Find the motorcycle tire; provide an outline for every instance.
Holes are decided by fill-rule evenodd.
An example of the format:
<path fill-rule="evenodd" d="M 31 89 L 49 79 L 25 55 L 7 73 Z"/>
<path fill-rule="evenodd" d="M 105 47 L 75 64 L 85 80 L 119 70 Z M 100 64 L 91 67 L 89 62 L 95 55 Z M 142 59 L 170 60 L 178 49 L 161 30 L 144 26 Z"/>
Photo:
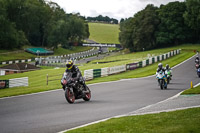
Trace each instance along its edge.
<path fill-rule="evenodd" d="M 164 85 L 164 81 L 162 80 L 158 81 L 160 82 L 160 89 L 162 90 Z"/>
<path fill-rule="evenodd" d="M 164 85 L 164 89 L 167 89 L 167 85 L 168 84 Z"/>
<path fill-rule="evenodd" d="M 83 100 L 88 101 L 91 99 L 91 92 L 89 88 L 87 86 L 86 91 L 90 91 L 87 93 L 85 93 L 85 97 L 83 97 Z"/>
<path fill-rule="evenodd" d="M 66 88 L 65 91 L 65 97 L 69 104 L 70 103 L 71 104 L 75 102 L 75 97 L 74 92 L 73 92 L 68 88 Z"/>
<path fill-rule="evenodd" d="M 167 84 L 171 83 L 170 82 L 170 78 L 167 78 Z"/>

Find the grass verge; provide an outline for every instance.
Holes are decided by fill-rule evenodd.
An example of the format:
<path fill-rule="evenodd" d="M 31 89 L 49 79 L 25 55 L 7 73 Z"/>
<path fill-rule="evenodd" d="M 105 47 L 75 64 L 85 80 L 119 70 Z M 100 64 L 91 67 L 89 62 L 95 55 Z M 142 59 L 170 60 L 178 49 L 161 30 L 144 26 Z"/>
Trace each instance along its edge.
<path fill-rule="evenodd" d="M 191 109 L 181 110 L 177 111 L 160 113 L 156 114 L 151 114 L 143 115 L 133 116 L 118 118 L 113 118 L 104 122 L 103 122 L 85 127 L 78 129 L 70 131 L 67 132 L 70 133 L 81 133 L 79 132 L 86 133 L 196 133 L 200 132 L 200 108 L 193 108 Z"/>
<path fill-rule="evenodd" d="M 187 95 L 196 94 L 200 94 L 200 86 L 196 86 L 198 87 L 188 89 L 186 90 L 182 93 L 180 94 L 183 95 Z"/>

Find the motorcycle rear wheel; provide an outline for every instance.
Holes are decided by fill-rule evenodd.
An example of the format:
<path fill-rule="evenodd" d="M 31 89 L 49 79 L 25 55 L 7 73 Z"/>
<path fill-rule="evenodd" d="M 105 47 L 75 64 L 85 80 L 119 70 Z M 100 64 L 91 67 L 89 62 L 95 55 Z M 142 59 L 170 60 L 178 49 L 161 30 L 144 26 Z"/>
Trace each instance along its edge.
<path fill-rule="evenodd" d="M 170 82 L 170 77 L 168 77 L 167 80 L 167 84 L 171 83 Z"/>
<path fill-rule="evenodd" d="M 75 97 L 74 92 L 73 92 L 68 88 L 66 88 L 65 91 L 65 97 L 69 104 L 70 103 L 71 104 L 75 102 Z"/>

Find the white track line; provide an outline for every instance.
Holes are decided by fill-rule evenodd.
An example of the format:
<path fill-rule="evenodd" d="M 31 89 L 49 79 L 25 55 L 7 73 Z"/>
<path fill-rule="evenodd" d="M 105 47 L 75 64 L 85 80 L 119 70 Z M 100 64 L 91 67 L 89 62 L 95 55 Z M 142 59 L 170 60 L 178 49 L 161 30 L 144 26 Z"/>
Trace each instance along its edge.
<path fill-rule="evenodd" d="M 144 113 L 132 114 L 128 116 L 142 115 L 149 114 L 154 114 L 164 112 L 169 112 L 174 111 L 187 109 L 194 108 L 199 108 L 200 106 L 200 105 L 196 105 L 198 106 L 191 106 L 179 108 L 170 109 L 158 111 L 148 112 Z"/>
<path fill-rule="evenodd" d="M 27 94 L 15 96 L 6 97 L 0 98 L 0 100 L 6 99 L 15 98 L 27 96 L 37 95 L 51 92 L 60 91 L 62 89 L 57 89 L 55 90 L 46 91 L 35 93 Z"/>

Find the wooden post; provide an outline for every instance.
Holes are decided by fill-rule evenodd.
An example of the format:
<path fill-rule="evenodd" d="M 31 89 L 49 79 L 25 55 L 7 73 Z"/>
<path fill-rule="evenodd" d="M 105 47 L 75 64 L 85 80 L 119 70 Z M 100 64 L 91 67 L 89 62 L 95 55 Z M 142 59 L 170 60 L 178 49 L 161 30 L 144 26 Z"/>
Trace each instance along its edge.
<path fill-rule="evenodd" d="M 48 73 L 47 75 L 47 86 L 48 84 Z"/>

